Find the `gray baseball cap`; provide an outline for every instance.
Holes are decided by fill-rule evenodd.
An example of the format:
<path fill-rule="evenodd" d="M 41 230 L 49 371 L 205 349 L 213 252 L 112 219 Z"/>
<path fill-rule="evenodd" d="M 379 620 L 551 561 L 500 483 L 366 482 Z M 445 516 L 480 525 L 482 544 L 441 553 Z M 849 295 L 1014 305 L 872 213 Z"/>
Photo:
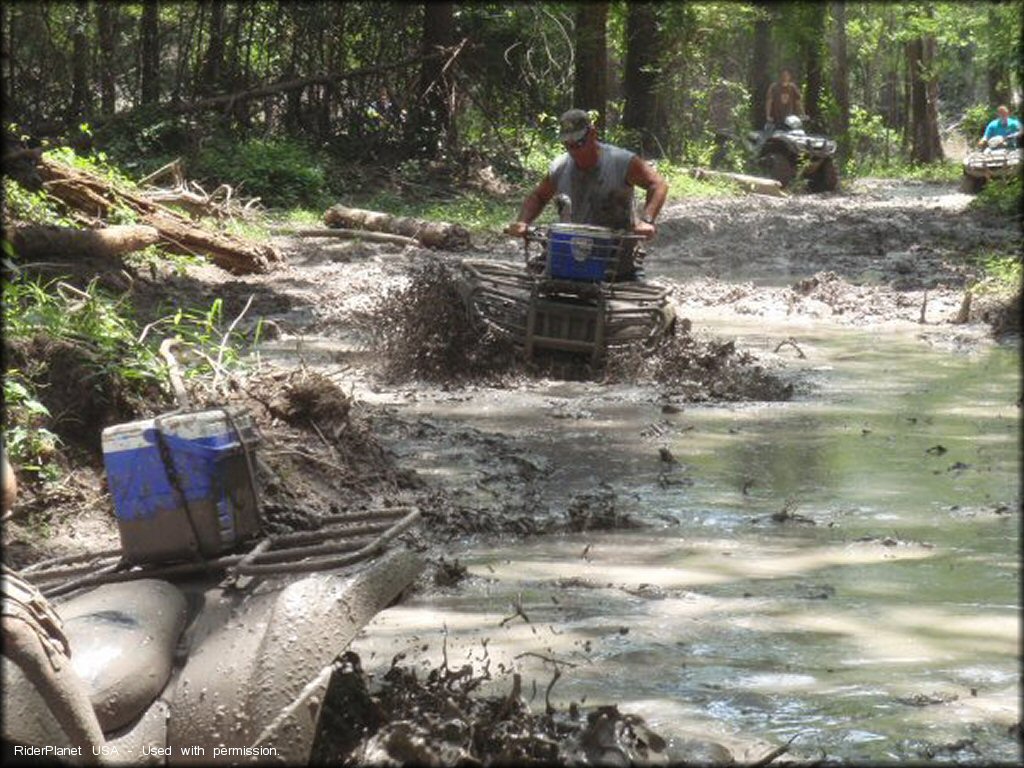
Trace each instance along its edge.
<path fill-rule="evenodd" d="M 583 110 L 574 108 L 567 111 L 560 117 L 560 141 L 565 142 L 575 142 L 579 141 L 586 135 L 587 131 L 592 125 L 588 114 Z"/>

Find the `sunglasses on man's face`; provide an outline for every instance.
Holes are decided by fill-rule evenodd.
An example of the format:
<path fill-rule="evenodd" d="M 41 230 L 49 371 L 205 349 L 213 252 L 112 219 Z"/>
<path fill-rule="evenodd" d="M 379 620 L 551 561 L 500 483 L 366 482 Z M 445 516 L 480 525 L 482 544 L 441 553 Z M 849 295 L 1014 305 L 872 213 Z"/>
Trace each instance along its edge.
<path fill-rule="evenodd" d="M 563 142 L 564 146 L 568 149 L 581 149 L 586 143 L 589 137 L 589 134 L 585 134 L 582 138 L 576 141 L 569 141 Z"/>

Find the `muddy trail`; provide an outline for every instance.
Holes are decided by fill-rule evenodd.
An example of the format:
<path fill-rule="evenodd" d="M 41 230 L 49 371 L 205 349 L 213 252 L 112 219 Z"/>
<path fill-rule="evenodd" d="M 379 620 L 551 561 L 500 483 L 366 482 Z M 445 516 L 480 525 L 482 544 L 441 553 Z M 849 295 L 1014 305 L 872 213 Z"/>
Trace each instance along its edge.
<path fill-rule="evenodd" d="M 253 355 L 253 370 L 218 400 L 249 406 L 264 435 L 260 483 L 273 531 L 303 530 L 340 509 L 416 505 L 425 522 L 405 543 L 425 553 L 433 565 L 409 593 L 411 616 L 369 627 L 332 687 L 337 712 L 354 707 L 365 721 L 361 737 L 349 726 L 316 747 L 320 760 L 437 762 L 523 760 L 786 761 L 788 731 L 767 732 L 714 697 L 731 683 L 704 676 L 690 704 L 706 703 L 730 728 L 702 729 L 690 710 L 679 714 L 680 729 L 657 708 L 635 715 L 627 686 L 610 685 L 604 701 L 586 681 L 614 651 L 629 654 L 630 611 L 638 604 L 731 600 L 737 597 L 625 577 L 613 551 L 629 561 L 635 536 L 659 549 L 685 526 L 713 518 L 685 500 L 709 483 L 687 442 L 712 430 L 716 446 L 756 433 L 762 413 L 785 413 L 786 403 L 829 402 L 836 356 L 823 355 L 832 333 L 886 331 L 903 343 L 963 356 L 1019 347 L 1019 306 L 981 296 L 966 305 L 965 291 L 979 275 L 964 259 L 986 249 L 1007 251 L 1019 242 L 1018 222 L 980 217 L 952 185 L 867 180 L 835 195 L 677 201 L 666 208 L 646 264 L 649 277 L 670 287 L 682 331 L 651 354 L 622 353 L 600 371 L 524 367 L 506 342 L 471 332 L 454 298 L 453 274 L 463 256 L 522 262 L 521 247 L 498 237 L 467 255 L 369 243 L 275 238 L 288 263 L 270 275 L 237 278 L 211 266 L 131 274 L 82 263 L 81 274 L 131 294 L 144 323 L 178 306 L 203 306 L 221 296 L 225 318 L 234 318 L 252 301 L 241 330 L 262 319 L 265 338 Z M 20 515 L 5 527 L 5 561 L 18 566 L 45 557 L 117 545 L 111 503 L 103 485 L 97 435 L 62 488 L 27 497 Z M 796 496 L 758 476 L 764 457 L 751 452 L 749 477 L 728 480 L 751 510 L 741 521 L 757 530 L 824 530 L 844 519 L 839 511 L 827 520 L 800 507 Z M 917 740 L 895 754 L 984 761 L 1016 737 L 1003 724 L 1000 737 L 977 737 L 978 748 Z M 556 564 L 553 577 L 518 583 L 502 574 L 525 545 Z M 861 533 L 883 558 L 900 545 L 919 553 L 919 543 L 876 525 Z M 566 623 L 572 615 L 591 614 L 594 600 L 625 610 L 578 634 Z M 800 760 L 883 756 L 832 744 L 790 752 Z M 807 579 L 792 586 L 791 600 L 828 600 L 835 587 Z M 979 514 L 1002 520 L 1019 507 L 1019 497 L 1001 490 Z M 476 611 L 491 623 L 449 641 L 449 626 Z M 794 473 L 815 463 L 807 454 L 784 454 Z M 719 533 L 724 543 L 741 528 L 733 520 Z M 498 632 L 506 636 L 488 657 L 488 641 Z M 859 426 L 865 440 L 878 427 Z"/>

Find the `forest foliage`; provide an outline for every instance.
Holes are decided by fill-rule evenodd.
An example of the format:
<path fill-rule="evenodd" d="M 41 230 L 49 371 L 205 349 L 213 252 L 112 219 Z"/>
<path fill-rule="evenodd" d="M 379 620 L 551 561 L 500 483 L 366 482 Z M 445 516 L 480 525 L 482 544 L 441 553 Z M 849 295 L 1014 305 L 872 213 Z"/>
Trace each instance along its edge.
<path fill-rule="evenodd" d="M 18 134 L 104 149 L 130 173 L 140 175 L 175 156 L 189 157 L 190 173 L 212 181 L 244 181 L 248 192 L 280 205 L 313 204 L 345 183 L 335 169 L 353 161 L 399 169 L 403 162 L 422 160 L 458 167 L 486 161 L 514 182 L 538 170 L 526 159 L 553 155 L 556 115 L 573 104 L 594 110 L 607 137 L 634 149 L 682 164 L 708 164 L 720 138 L 760 127 L 765 88 L 782 65 L 794 69 L 811 127 L 838 138 L 848 173 L 943 159 L 943 147 L 976 135 L 997 104 L 1019 102 L 1021 5 L 1013 2 L 773 2 L 567 3 L 231 2 L 225 1 L 121 3 L 78 1 L 7 3 L 2 8 L 4 119 Z"/>

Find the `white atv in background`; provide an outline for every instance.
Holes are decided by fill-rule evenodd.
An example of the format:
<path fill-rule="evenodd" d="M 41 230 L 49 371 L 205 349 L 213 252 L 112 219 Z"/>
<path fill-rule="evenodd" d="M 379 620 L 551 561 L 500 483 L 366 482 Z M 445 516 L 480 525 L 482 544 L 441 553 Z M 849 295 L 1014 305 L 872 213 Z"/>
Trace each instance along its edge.
<path fill-rule="evenodd" d="M 989 138 L 982 149 L 973 151 L 967 154 L 963 162 L 963 175 L 961 183 L 961 191 L 972 195 L 979 192 L 990 179 L 1011 178 L 1019 173 L 1021 168 L 1022 152 L 1021 148 L 1011 147 L 1005 136 L 997 135 Z"/>

